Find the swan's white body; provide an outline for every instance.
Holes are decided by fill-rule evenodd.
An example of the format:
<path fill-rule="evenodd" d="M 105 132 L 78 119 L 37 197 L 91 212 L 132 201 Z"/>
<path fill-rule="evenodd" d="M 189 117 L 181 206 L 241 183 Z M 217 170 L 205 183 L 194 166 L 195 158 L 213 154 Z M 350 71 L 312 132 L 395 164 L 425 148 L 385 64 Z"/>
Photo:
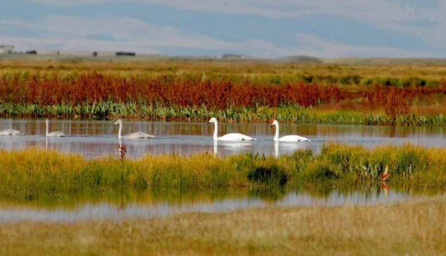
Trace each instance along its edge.
<path fill-rule="evenodd" d="M 225 141 L 232 142 L 247 141 L 251 141 L 256 140 L 256 139 L 243 134 L 237 133 L 232 133 L 224 135 L 225 136 L 218 137 L 218 122 L 216 118 L 211 118 L 208 124 L 213 123 L 215 127 L 214 128 L 213 140 L 216 141 Z"/>
<path fill-rule="evenodd" d="M 297 142 L 310 141 L 309 139 L 301 136 L 295 135 L 290 135 L 279 138 L 279 125 L 278 121 L 274 120 L 273 124 L 272 122 L 272 127 L 275 126 L 276 128 L 275 136 L 274 137 L 274 141 L 283 142 L 288 142 L 293 143 Z"/>
<path fill-rule="evenodd" d="M 17 136 L 24 135 L 24 134 L 17 130 L 11 129 L 7 129 L 0 131 L 0 136 Z"/>
<path fill-rule="evenodd" d="M 122 120 L 120 119 L 113 124 L 115 125 L 119 125 L 118 139 L 128 139 L 132 140 L 143 139 L 151 139 L 156 137 L 154 135 L 150 135 L 139 131 L 123 136 L 122 135 Z"/>
<path fill-rule="evenodd" d="M 50 120 L 46 119 L 46 137 L 63 137 L 65 136 L 63 132 L 59 131 L 51 132 L 49 132 L 49 121 Z"/>

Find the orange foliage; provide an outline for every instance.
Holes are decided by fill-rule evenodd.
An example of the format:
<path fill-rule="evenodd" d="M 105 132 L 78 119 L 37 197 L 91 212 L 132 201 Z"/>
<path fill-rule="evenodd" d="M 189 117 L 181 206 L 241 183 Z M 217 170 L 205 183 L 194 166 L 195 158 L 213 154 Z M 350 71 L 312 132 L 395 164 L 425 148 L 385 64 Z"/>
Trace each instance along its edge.
<path fill-rule="evenodd" d="M 342 98 L 342 94 L 338 86 L 323 86 L 315 84 L 307 84 L 301 83 L 285 85 L 261 85 L 246 81 L 237 83 L 229 81 L 203 81 L 197 78 L 175 78 L 171 76 L 152 77 L 134 76 L 124 77 L 94 72 L 90 73 L 83 73 L 77 76 L 60 78 L 56 75 L 49 77 L 42 76 L 37 73 L 21 78 L 18 74 L 0 77 L 0 102 L 23 103 L 44 105 L 93 103 L 110 100 L 117 102 L 143 102 L 151 104 L 186 106 L 203 106 L 224 109 L 232 106 L 251 107 L 260 105 L 274 107 L 285 105 L 293 105 L 297 104 L 305 107 L 314 106 L 320 103 L 328 103 L 339 102 Z"/>

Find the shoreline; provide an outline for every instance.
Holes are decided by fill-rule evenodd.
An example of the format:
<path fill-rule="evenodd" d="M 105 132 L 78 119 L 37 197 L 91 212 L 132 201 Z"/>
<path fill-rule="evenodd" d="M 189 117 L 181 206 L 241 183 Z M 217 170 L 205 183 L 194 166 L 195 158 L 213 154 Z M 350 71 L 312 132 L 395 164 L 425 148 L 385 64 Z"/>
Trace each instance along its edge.
<path fill-rule="evenodd" d="M 43 255 L 60 254 L 62 250 L 64 255 L 143 255 L 147 254 L 164 255 L 288 255 L 292 254 L 319 255 L 347 254 L 356 255 L 400 255 L 408 252 L 412 255 L 441 255 L 445 253 L 446 225 L 444 215 L 446 209 L 445 196 L 413 202 L 392 205 L 325 207 L 285 207 L 243 210 L 225 213 L 185 213 L 163 218 L 110 221 L 83 221 L 67 223 L 25 222 L 9 224 L 0 224 L 0 253 L 6 255 Z"/>
<path fill-rule="evenodd" d="M 66 105 L 60 105 L 42 106 L 38 105 L 0 104 L 0 118 L 5 119 L 11 118 L 16 119 L 25 118 L 30 119 L 54 117 L 60 119 L 105 121 L 121 118 L 138 121 L 160 121 L 173 122 L 177 121 L 190 122 L 207 122 L 211 117 L 215 117 L 220 121 L 230 123 L 266 123 L 275 118 L 282 123 L 303 124 L 361 125 L 374 126 L 401 126 L 424 127 L 437 127 L 446 126 L 446 115 L 441 114 L 429 116 L 410 114 L 397 116 L 393 118 L 382 112 L 366 112 L 347 110 L 335 110 L 320 108 L 280 107 L 274 108 L 265 107 L 253 108 L 232 108 L 224 110 L 209 109 L 205 107 L 197 107 L 185 108 L 172 106 L 168 107 L 154 107 L 150 105 L 130 103 L 126 104 L 110 102 L 105 102 L 91 105 L 87 104 L 74 106 Z"/>

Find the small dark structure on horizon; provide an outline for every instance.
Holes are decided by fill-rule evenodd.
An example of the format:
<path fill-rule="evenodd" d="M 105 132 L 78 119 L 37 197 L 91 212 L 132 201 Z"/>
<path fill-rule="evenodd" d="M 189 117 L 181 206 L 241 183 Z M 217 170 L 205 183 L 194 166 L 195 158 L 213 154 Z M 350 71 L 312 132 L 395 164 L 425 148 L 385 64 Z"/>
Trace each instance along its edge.
<path fill-rule="evenodd" d="M 136 53 L 134 52 L 123 52 L 119 51 L 121 52 L 116 52 L 115 55 L 118 56 L 136 56 Z"/>
<path fill-rule="evenodd" d="M 37 51 L 35 50 L 29 50 L 25 52 L 25 54 L 32 55 L 37 55 Z"/>

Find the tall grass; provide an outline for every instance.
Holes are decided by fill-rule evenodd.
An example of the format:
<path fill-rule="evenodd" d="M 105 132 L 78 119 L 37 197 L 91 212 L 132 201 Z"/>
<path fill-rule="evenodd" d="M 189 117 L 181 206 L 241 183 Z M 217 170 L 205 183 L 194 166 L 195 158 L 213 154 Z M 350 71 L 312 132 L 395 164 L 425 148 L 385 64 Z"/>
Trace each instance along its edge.
<path fill-rule="evenodd" d="M 446 107 L 446 84 L 442 82 L 436 85 L 399 87 L 385 84 L 343 86 L 335 82 L 328 84 L 315 82 L 311 80 L 305 81 L 289 80 L 277 83 L 264 78 L 241 77 L 236 79 L 229 74 L 210 76 L 200 73 L 181 74 L 171 73 L 152 75 L 139 72 L 126 74 L 110 71 L 79 72 L 75 71 L 65 72 L 51 71 L 41 72 L 29 71 L 23 72 L 9 71 L 0 73 L 0 116 L 17 117 L 31 117 L 52 116 L 76 118 L 76 117 L 102 119 L 124 116 L 137 118 L 170 119 L 208 118 L 211 114 L 227 120 L 250 121 L 266 121 L 272 117 L 286 121 L 334 123 L 379 124 L 428 125 L 433 124 L 444 125 L 443 114 Z M 269 115 L 261 115 L 266 110 Z"/>
<path fill-rule="evenodd" d="M 123 76 L 93 72 L 76 74 L 68 76 L 61 76 L 57 73 L 53 73 L 47 76 L 39 73 L 24 74 L 20 73 L 12 73 L 0 76 L 0 102 L 19 104 L 35 104 L 40 106 L 59 105 L 64 104 L 72 106 L 83 104 L 96 104 L 108 101 L 119 103 L 142 103 L 153 106 L 169 106 L 173 105 L 183 107 L 204 106 L 210 108 L 225 109 L 229 107 L 248 107 L 263 106 L 276 107 L 282 105 L 298 105 L 306 107 L 324 103 L 338 102 L 342 97 L 339 90 L 336 86 L 322 86 L 315 84 L 298 83 L 283 85 L 263 85 L 250 81 L 234 82 L 224 79 L 203 80 L 202 76 L 189 76 L 183 77 L 168 75 L 153 77 L 140 75 L 130 76 Z"/>
<path fill-rule="evenodd" d="M 65 193 L 81 193 L 87 191 L 103 191 L 119 188 L 135 188 L 139 189 L 156 188 L 207 188 L 214 189 L 236 187 L 267 187 L 271 188 L 286 187 L 295 188 L 327 181 L 340 181 L 352 184 L 379 182 L 386 165 L 391 173 L 391 182 L 415 187 L 419 186 L 444 188 L 446 181 L 446 149 L 431 149 L 409 145 L 401 146 L 386 146 L 368 150 L 361 147 L 338 144 L 324 145 L 321 155 L 315 155 L 309 151 L 298 151 L 290 156 L 284 156 L 278 159 L 249 154 L 219 158 L 206 154 L 195 155 L 190 157 L 172 155 L 156 156 L 147 156 L 141 159 L 121 161 L 115 158 L 109 158 L 88 160 L 80 156 L 63 154 L 51 151 L 28 150 L 16 152 L 0 151 L 0 194 L 6 197 L 27 198 L 32 199 L 40 194 L 59 196 Z"/>

